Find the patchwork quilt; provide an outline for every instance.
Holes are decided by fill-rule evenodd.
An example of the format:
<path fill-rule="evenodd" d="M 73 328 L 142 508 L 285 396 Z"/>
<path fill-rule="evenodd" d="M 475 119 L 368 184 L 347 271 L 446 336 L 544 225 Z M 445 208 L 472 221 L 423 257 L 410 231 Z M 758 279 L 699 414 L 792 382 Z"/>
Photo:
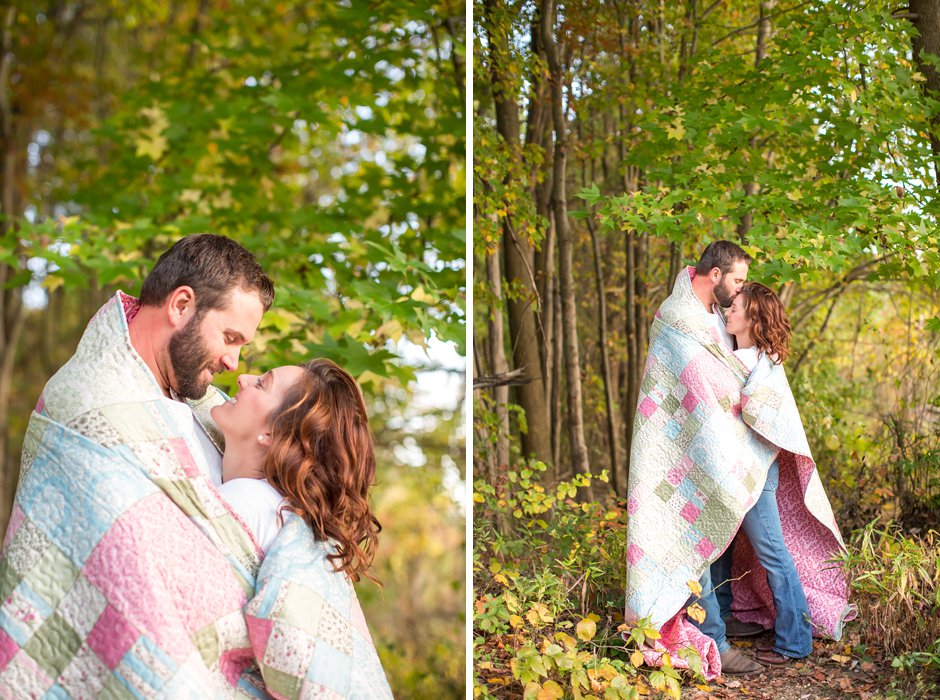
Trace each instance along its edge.
<path fill-rule="evenodd" d="M 265 668 L 257 663 L 258 653 L 270 661 L 275 653 L 270 641 L 256 650 L 249 634 L 244 608 L 257 597 L 286 596 L 296 577 L 307 580 L 303 565 L 283 569 L 285 576 L 261 589 L 257 587 L 262 552 L 193 458 L 199 449 L 168 415 L 160 387 L 129 341 L 128 324 L 139 307 L 136 300 L 119 292 L 92 319 L 73 358 L 47 383 L 25 434 L 20 481 L 0 560 L 0 697 L 11 698 L 267 698 Z M 225 398 L 211 389 L 206 398 L 190 407 L 218 445 L 222 441 L 208 417 L 208 409 Z M 349 627 L 361 624 L 352 587 L 343 589 L 350 601 L 332 605 Z M 276 568 L 279 556 L 296 557 L 296 550 L 275 544 L 265 564 Z M 272 622 L 304 615 L 302 607 L 272 610 Z M 297 634 L 288 627 L 283 632 L 286 637 Z M 276 697 L 301 697 L 287 692 Z"/>
<path fill-rule="evenodd" d="M 289 515 L 263 563 L 258 576 L 257 593 L 246 609 L 249 635 L 269 693 L 277 698 L 349 698 L 359 700 L 379 700 L 393 697 L 378 658 L 360 606 L 350 581 L 345 575 L 335 573 L 327 556 L 336 551 L 331 543 L 315 540 L 311 529 L 297 515 Z"/>
<path fill-rule="evenodd" d="M 781 478 L 777 494 L 785 540 L 794 557 L 817 633 L 840 639 L 843 622 L 855 613 L 847 601 L 847 585 L 843 571 L 829 561 L 844 545 L 809 449 L 805 432 L 783 368 L 763 356 L 752 372 L 723 344 L 691 287 L 693 267 L 679 273 L 673 292 L 663 303 L 652 325 L 649 350 L 634 427 L 628 497 L 626 616 L 628 623 L 648 616 L 664 636 L 647 655 L 647 662 L 657 663 L 662 652 L 669 651 L 676 666 L 684 663 L 675 655 L 680 647 L 691 645 L 700 651 L 706 678 L 718 675 L 721 664 L 713 641 L 699 632 L 685 617 L 685 605 L 690 595 L 688 581 L 698 581 L 707 566 L 731 544 L 745 514 L 760 496 L 770 464 L 778 457 Z M 742 532 L 735 553 L 735 576 L 751 572 L 733 584 L 734 607 L 739 618 L 772 627 L 775 614 L 765 575 Z"/>

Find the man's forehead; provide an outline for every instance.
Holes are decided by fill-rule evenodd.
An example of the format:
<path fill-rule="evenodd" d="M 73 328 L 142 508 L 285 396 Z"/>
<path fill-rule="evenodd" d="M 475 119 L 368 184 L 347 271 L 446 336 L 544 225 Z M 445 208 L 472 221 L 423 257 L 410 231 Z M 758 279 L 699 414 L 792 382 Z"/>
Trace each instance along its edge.
<path fill-rule="evenodd" d="M 245 292 L 237 288 L 226 298 L 225 303 L 219 308 L 212 310 L 208 313 L 214 316 L 216 323 L 226 330 L 233 330 L 243 335 L 246 340 L 251 340 L 264 312 L 263 306 L 257 294 Z"/>

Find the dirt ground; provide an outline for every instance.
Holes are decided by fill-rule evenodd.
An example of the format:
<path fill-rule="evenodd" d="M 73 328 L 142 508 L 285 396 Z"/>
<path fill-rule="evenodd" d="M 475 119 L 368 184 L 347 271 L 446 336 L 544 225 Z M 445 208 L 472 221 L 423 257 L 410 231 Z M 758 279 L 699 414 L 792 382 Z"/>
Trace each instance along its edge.
<path fill-rule="evenodd" d="M 876 650 L 864 655 L 853 652 L 858 642 L 849 635 L 849 639 L 839 642 L 815 640 L 811 656 L 783 667 L 769 667 L 763 673 L 752 676 L 725 676 L 711 682 L 683 688 L 682 700 L 736 700 L 746 698 L 756 700 L 825 700 L 851 698 L 862 700 L 880 700 L 892 698 L 899 700 L 937 700 L 940 696 L 940 687 L 930 691 L 915 688 L 913 682 L 902 684 L 900 692 L 892 686 L 892 682 L 900 679 L 898 671 L 891 666 L 891 659 L 882 657 Z M 771 632 L 746 640 L 733 640 L 734 644 L 747 655 L 753 647 L 774 641 Z"/>

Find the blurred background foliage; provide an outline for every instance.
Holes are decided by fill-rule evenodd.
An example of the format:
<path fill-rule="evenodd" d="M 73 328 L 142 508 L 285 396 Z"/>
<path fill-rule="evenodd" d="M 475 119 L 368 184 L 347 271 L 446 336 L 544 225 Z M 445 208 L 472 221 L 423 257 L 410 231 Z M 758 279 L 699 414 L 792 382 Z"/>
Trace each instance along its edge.
<path fill-rule="evenodd" d="M 464 685 L 464 536 L 465 174 L 465 5 L 458 0 L 310 3 L 294 1 L 15 0 L 0 10 L 0 293 L 0 528 L 5 528 L 17 478 L 19 445 L 32 407 L 48 377 L 70 356 L 90 316 L 118 287 L 134 295 L 156 257 L 182 235 L 209 230 L 234 238 L 253 251 L 277 286 L 277 298 L 251 346 L 242 351 L 241 372 L 321 355 L 333 358 L 357 376 L 370 404 L 380 463 L 373 505 L 384 528 L 374 571 L 386 587 L 359 585 L 365 611 L 396 696 L 417 698 L 462 697 Z M 233 388 L 233 374 L 218 379 L 223 388 Z"/>

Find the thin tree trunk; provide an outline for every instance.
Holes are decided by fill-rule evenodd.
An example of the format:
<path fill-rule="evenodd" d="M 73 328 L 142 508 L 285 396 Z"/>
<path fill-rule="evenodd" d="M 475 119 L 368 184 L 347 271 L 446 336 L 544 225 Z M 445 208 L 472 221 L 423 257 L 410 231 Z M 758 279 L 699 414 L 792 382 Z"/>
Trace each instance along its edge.
<path fill-rule="evenodd" d="M 573 238 L 567 219 L 566 171 L 568 142 L 562 90 L 562 65 L 557 44 L 553 35 L 555 8 L 553 0 L 545 0 L 541 6 L 540 33 L 549 66 L 555 139 L 553 171 L 553 213 L 559 249 L 560 294 L 562 305 L 562 330 L 564 337 L 564 358 L 568 420 L 569 451 L 574 472 L 581 474 L 591 473 L 584 433 L 579 351 L 573 269 Z M 592 499 L 594 490 L 589 486 L 579 489 L 579 498 Z"/>
<path fill-rule="evenodd" d="M 918 69 L 926 78 L 923 88 L 925 94 L 936 100 L 940 94 L 940 76 L 932 64 L 924 60 L 924 54 L 935 56 L 940 55 L 940 3 L 935 0 L 910 0 L 909 7 L 913 23 L 919 34 L 912 39 L 913 56 Z M 940 129 L 940 113 L 935 113 L 931 120 L 930 140 L 934 158 L 934 180 L 940 179 L 940 138 L 937 133 Z"/>
<path fill-rule="evenodd" d="M 548 462 L 551 458 L 551 448 L 546 397 L 544 391 L 539 343 L 536 324 L 535 307 L 537 296 L 533 271 L 533 254 L 531 242 L 524 236 L 518 236 L 513 228 L 511 212 L 503 220 L 503 252 L 505 259 L 505 276 L 507 284 L 519 290 L 507 303 L 513 362 L 515 368 L 524 368 L 530 381 L 518 387 L 519 402 L 525 413 L 527 428 L 521 439 L 523 454 Z M 506 5 L 500 0 L 485 0 L 483 18 L 488 39 L 491 76 L 498 133 L 509 147 L 511 159 L 521 163 L 520 124 L 515 95 L 507 94 L 506 87 L 513 84 L 510 75 L 513 66 L 508 65 L 511 39 L 501 16 L 507 14 Z"/>
<path fill-rule="evenodd" d="M 486 257 L 487 278 L 494 301 L 489 318 L 488 340 L 490 360 L 490 370 L 495 376 L 508 372 L 508 365 L 506 360 L 503 324 L 503 314 L 500 302 L 502 282 L 499 251 L 497 250 Z M 508 385 L 501 385 L 492 388 L 494 407 L 497 419 L 497 432 L 494 479 L 489 482 L 495 484 L 495 478 L 499 472 L 505 469 L 509 463 L 509 418 L 508 413 L 509 391 Z"/>
<path fill-rule="evenodd" d="M 552 443 L 552 450 L 553 462 L 556 466 L 555 474 L 556 478 L 560 478 L 561 452 L 564 418 L 564 413 L 562 409 L 562 383 L 563 333 L 559 331 L 553 336 L 553 360 L 552 373 L 555 378 L 552 385 L 551 407 Z M 560 296 L 556 294 L 553 301 L 553 313 L 555 321 L 555 328 L 562 329 L 562 313 Z"/>
<path fill-rule="evenodd" d="M 758 25 L 755 54 L 755 67 L 759 68 L 767 54 L 767 44 L 771 31 L 770 17 L 777 0 L 761 0 L 759 4 L 760 14 Z M 757 182 L 753 181 L 744 184 L 744 204 L 746 208 L 737 227 L 737 234 L 742 244 L 747 244 L 747 236 L 753 223 L 753 217 L 748 202 L 757 194 L 759 187 Z M 754 148 L 757 142 L 756 135 L 750 139 L 750 147 Z"/>
<path fill-rule="evenodd" d="M 587 224 L 592 242 L 598 303 L 598 342 L 601 356 L 602 380 L 604 385 L 606 406 L 606 421 L 610 462 L 610 472 L 612 476 L 612 488 L 619 493 L 619 458 L 620 452 L 619 429 L 616 423 L 618 412 L 611 375 L 608 343 L 607 312 L 601 251 L 595 223 L 589 217 Z M 627 489 L 626 484 L 622 484 L 623 490 Z"/>

